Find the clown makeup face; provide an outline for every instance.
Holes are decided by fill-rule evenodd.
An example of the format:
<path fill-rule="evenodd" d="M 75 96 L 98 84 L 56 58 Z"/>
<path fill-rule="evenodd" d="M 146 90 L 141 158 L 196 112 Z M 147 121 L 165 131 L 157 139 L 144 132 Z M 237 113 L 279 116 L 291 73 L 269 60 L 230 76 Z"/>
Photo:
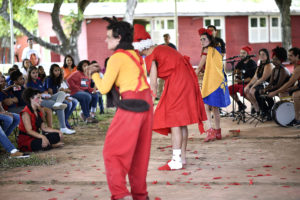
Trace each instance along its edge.
<path fill-rule="evenodd" d="M 32 98 L 31 99 L 31 104 L 32 106 L 36 106 L 39 107 L 42 101 L 42 99 L 41 94 L 37 94 Z"/>
<path fill-rule="evenodd" d="M 121 39 L 120 35 L 118 38 L 113 37 L 113 33 L 112 30 L 107 30 L 107 35 L 105 41 L 107 43 L 109 51 L 110 50 L 115 50 Z"/>
<path fill-rule="evenodd" d="M 201 44 L 203 48 L 205 47 L 209 47 L 207 46 L 209 45 L 211 41 L 208 39 L 207 35 L 203 34 L 205 35 L 201 35 L 200 40 Z"/>

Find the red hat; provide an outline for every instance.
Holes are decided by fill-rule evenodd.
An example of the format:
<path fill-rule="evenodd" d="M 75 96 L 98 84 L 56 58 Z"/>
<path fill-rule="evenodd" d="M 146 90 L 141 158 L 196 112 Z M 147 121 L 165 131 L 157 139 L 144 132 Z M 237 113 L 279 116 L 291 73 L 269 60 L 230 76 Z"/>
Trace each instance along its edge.
<path fill-rule="evenodd" d="M 252 50 L 253 50 L 252 47 L 248 46 L 245 46 L 241 48 L 242 50 L 246 51 L 248 55 L 249 55 Z"/>
<path fill-rule="evenodd" d="M 206 33 L 207 33 L 207 34 L 212 36 L 212 31 L 210 29 L 200 28 L 198 31 L 198 32 L 200 36 Z"/>
<path fill-rule="evenodd" d="M 140 51 L 144 50 L 145 49 L 149 48 L 154 45 L 153 40 L 152 42 L 150 34 L 146 31 L 144 26 L 140 24 L 135 24 L 134 27 L 134 35 L 133 44 L 134 48 Z"/>

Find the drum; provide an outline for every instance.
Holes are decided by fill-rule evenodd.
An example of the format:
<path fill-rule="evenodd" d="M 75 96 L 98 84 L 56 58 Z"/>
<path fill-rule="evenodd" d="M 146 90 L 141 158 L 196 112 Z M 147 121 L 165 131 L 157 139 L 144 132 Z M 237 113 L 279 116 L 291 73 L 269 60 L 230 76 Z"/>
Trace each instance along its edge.
<path fill-rule="evenodd" d="M 276 103 L 275 103 L 272 109 L 272 117 L 275 122 L 279 125 L 285 127 L 291 122 L 295 119 L 294 103 L 285 101 L 280 101 Z"/>

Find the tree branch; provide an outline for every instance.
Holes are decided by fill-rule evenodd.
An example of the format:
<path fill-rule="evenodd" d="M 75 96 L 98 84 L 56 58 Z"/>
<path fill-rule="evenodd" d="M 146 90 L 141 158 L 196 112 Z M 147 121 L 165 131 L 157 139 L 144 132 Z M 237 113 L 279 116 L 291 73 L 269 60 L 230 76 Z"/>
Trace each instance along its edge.
<path fill-rule="evenodd" d="M 14 20 L 13 21 L 13 25 L 17 28 L 28 37 L 34 38 L 33 39 L 33 40 L 42 46 L 46 48 L 50 49 L 55 52 L 60 54 L 62 50 L 62 47 L 58 45 L 46 42 L 40 38 L 38 37 L 37 37 L 28 31 L 23 25 L 18 22 Z M 1 16 L 8 22 L 10 21 L 10 17 L 7 11 L 8 7 L 8 0 L 3 0 L 1 9 L 0 10 L 0 16 Z"/>
<path fill-rule="evenodd" d="M 56 1 L 55 1 L 51 15 L 52 23 L 52 28 L 56 34 L 59 40 L 62 44 L 63 46 L 67 44 L 65 43 L 68 43 L 68 40 L 64 32 L 59 18 L 60 10 L 61 6 L 63 2 L 63 0 L 58 0 Z"/>

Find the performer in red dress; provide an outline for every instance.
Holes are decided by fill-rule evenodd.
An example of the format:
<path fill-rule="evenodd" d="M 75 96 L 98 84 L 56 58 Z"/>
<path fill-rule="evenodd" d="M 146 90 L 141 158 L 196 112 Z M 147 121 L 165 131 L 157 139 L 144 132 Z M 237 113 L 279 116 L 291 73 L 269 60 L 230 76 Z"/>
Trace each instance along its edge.
<path fill-rule="evenodd" d="M 199 124 L 199 131 L 204 132 L 202 121 L 206 120 L 206 115 L 196 75 L 191 65 L 187 56 L 183 56 L 177 51 L 167 46 L 163 45 L 155 46 L 152 41 L 150 36 L 142 25 L 136 24 L 134 27 L 134 41 L 133 45 L 141 54 L 145 56 L 147 70 L 150 75 L 150 85 L 155 97 L 157 89 L 157 77 L 161 78 L 165 80 L 164 89 L 159 102 L 154 113 L 153 130 L 161 134 L 168 135 L 168 133 L 172 133 L 172 138 L 173 156 L 171 161 L 166 165 L 159 168 L 161 170 L 181 169 L 182 165 L 186 163 L 185 153 L 187 144 L 188 132 L 187 125 L 197 123 Z"/>

